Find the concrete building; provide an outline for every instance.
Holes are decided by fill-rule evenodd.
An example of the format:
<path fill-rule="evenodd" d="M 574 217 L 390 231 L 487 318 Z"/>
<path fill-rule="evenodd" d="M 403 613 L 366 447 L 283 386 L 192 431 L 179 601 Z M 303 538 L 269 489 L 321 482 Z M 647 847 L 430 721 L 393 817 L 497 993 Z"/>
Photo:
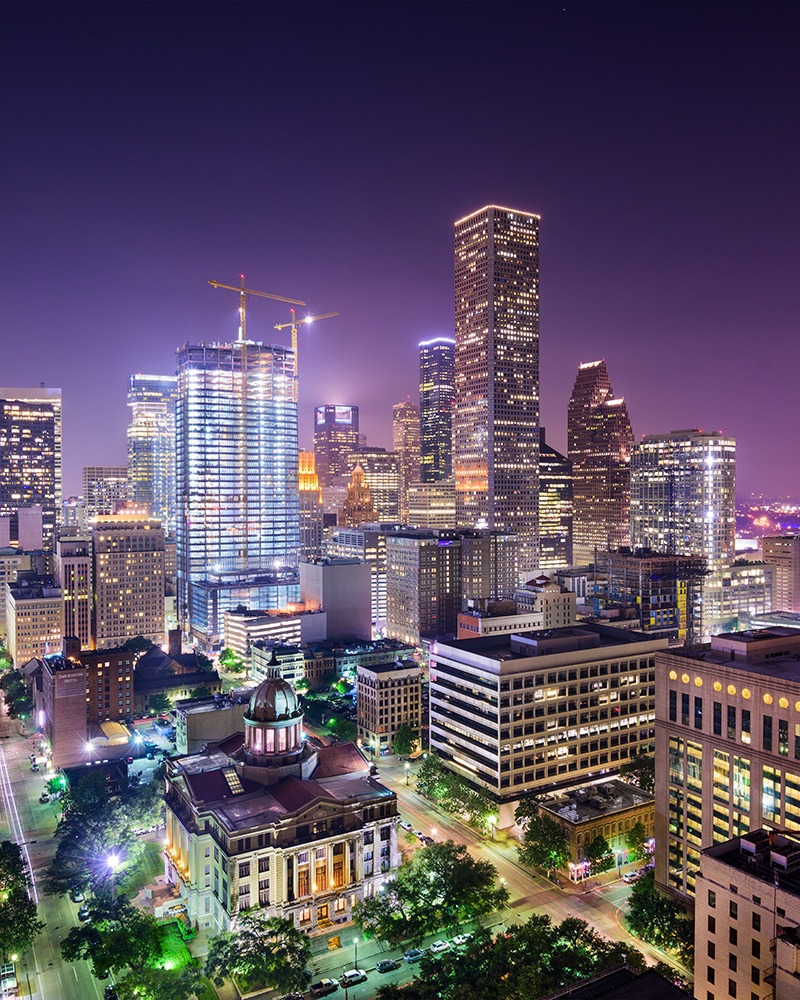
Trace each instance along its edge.
<path fill-rule="evenodd" d="M 164 532 L 160 521 L 145 515 L 121 514 L 93 520 L 92 532 L 94 599 L 93 645 L 98 648 L 113 648 L 136 636 L 142 636 L 158 644 L 163 643 L 165 634 L 164 620 L 165 570 Z"/>
<path fill-rule="evenodd" d="M 88 649 L 93 647 L 93 635 L 92 622 L 94 598 L 93 559 L 91 533 L 84 535 L 60 535 L 55 544 L 54 577 L 57 586 L 62 590 L 63 606 L 62 635 L 77 638 L 81 649 Z"/>
<path fill-rule="evenodd" d="M 573 470 L 571 461 L 545 442 L 545 428 L 540 428 L 539 463 L 539 523 L 540 545 L 539 567 L 544 570 L 571 566 L 573 562 Z"/>
<path fill-rule="evenodd" d="M 373 629 L 377 632 L 384 630 L 386 623 L 386 538 L 404 527 L 394 522 L 385 523 L 373 522 L 363 524 L 359 528 L 335 527 L 327 530 L 323 545 L 323 554 L 327 557 L 354 559 L 365 563 L 370 567 L 371 577 L 371 604 Z"/>
<path fill-rule="evenodd" d="M 452 418 L 455 394 L 455 341 L 447 337 L 438 337 L 419 343 L 420 397 L 420 473 L 422 483 L 433 483 L 452 478 Z M 448 524 L 435 527 L 455 527 L 454 519 Z M 434 527 L 433 525 L 418 525 L 422 527 Z"/>
<path fill-rule="evenodd" d="M 300 646 L 273 640 L 260 640 L 252 649 L 250 677 L 254 681 L 259 683 L 271 676 L 278 676 L 296 688 L 300 683 L 305 681 L 306 650 Z"/>
<path fill-rule="evenodd" d="M 454 530 L 456 522 L 456 507 L 455 486 L 453 478 L 430 482 L 412 483 L 408 490 L 408 524 L 412 527 L 424 530 Z"/>
<path fill-rule="evenodd" d="M 755 1000 L 794 1000 L 798 995 L 798 971 L 800 964 L 800 838 L 786 836 L 760 827 L 701 851 L 695 905 L 694 997 L 704 1000 L 728 1000 L 733 997 Z"/>
<path fill-rule="evenodd" d="M 408 531 L 391 534 L 386 541 L 387 609 L 386 627 L 388 636 L 418 646 L 425 640 L 456 633 L 458 612 L 461 605 L 461 544 L 458 532 L 418 532 Z"/>
<path fill-rule="evenodd" d="M 411 484 L 420 482 L 420 412 L 418 407 L 407 398 L 392 407 L 393 451 L 400 459 L 400 501 L 399 520 L 409 524 L 409 500 L 408 495 Z"/>
<path fill-rule="evenodd" d="M 544 628 L 554 628 L 569 627 L 576 622 L 577 600 L 576 593 L 546 575 L 542 574 L 516 589 L 514 597 L 519 613 L 541 613 Z"/>
<path fill-rule="evenodd" d="M 800 831 L 800 632 L 777 627 L 758 631 L 714 635 L 709 644 L 658 652 L 656 676 L 656 774 L 665 776 L 656 785 L 656 882 L 684 899 L 694 894 L 701 850 L 765 825 L 778 830 Z"/>
<path fill-rule="evenodd" d="M 411 658 L 378 665 L 358 665 L 356 677 L 358 735 L 361 742 L 373 755 L 382 755 L 394 752 L 394 737 L 399 727 L 404 724 L 408 726 L 421 738 L 422 716 L 422 667 Z"/>
<path fill-rule="evenodd" d="M 800 614 L 800 535 L 783 535 L 781 536 L 766 536 L 761 539 L 761 551 L 764 562 L 773 566 L 773 608 Z"/>
<path fill-rule="evenodd" d="M 396 834 L 397 796 L 371 776 L 369 765 L 354 743 L 315 749 L 302 738 L 303 715 L 291 684 L 270 676 L 253 692 L 243 718 L 245 734 L 237 733 L 199 753 L 167 759 L 166 836 L 167 875 L 179 891 L 191 923 L 213 932 L 228 929 L 238 913 L 256 906 L 268 916 L 284 917 L 312 935 L 324 935 L 337 921 L 350 920 L 354 903 L 377 892 L 400 863 Z"/>
<path fill-rule="evenodd" d="M 366 481 L 363 468 L 357 463 L 347 484 L 346 498 L 337 515 L 337 521 L 340 526 L 358 529 L 362 524 L 374 521 L 378 515 L 372 496 L 370 488 Z"/>
<path fill-rule="evenodd" d="M 361 447 L 347 454 L 347 463 L 351 471 L 358 467 L 362 468 L 364 484 L 369 488 L 369 494 L 376 512 L 373 518 L 364 518 L 361 523 L 371 520 L 382 521 L 401 521 L 402 457 L 397 452 L 389 452 L 382 448 L 371 448 Z"/>
<path fill-rule="evenodd" d="M 29 507 L 22 507 L 0 516 L 0 548 L 13 547 L 21 551 L 39 551 L 44 549 L 44 538 L 43 512 L 41 505 L 34 505 Z"/>
<path fill-rule="evenodd" d="M 299 562 L 317 558 L 321 555 L 324 519 L 324 506 L 315 467 L 314 451 L 301 451 L 298 457 L 298 481 L 300 504 L 299 510 L 300 520 L 300 533 Z"/>
<path fill-rule="evenodd" d="M 62 416 L 60 388 L 0 388 L 0 515 L 9 514 L 21 508 L 37 505 L 42 507 L 44 543 L 48 549 L 52 544 L 60 514 L 62 495 Z"/>
<path fill-rule="evenodd" d="M 82 759 L 87 737 L 87 670 L 79 661 L 56 653 L 41 657 L 41 696 L 38 722 L 46 735 L 53 754 L 53 763 L 55 767 L 76 763 Z"/>
<path fill-rule="evenodd" d="M 324 682 L 344 676 L 355 686 L 358 668 L 363 665 L 369 667 L 386 664 L 411 658 L 415 652 L 414 647 L 409 644 L 386 638 L 367 641 L 350 640 L 344 643 L 340 640 L 328 640 L 308 644 L 304 647 L 305 661 L 305 677 L 312 689 L 319 689 Z"/>
<path fill-rule="evenodd" d="M 252 647 L 261 640 L 274 640 L 296 645 L 324 640 L 327 636 L 327 613 L 323 611 L 260 611 L 239 607 L 225 613 L 225 646 L 235 652 L 249 665 Z"/>
<path fill-rule="evenodd" d="M 430 746 L 455 773 L 491 793 L 500 805 L 500 827 L 513 826 L 515 804 L 522 795 L 549 793 L 574 782 L 617 770 L 631 755 L 651 750 L 654 742 L 655 654 L 667 645 L 666 639 L 656 639 L 599 624 L 436 643 L 430 653 Z"/>
<path fill-rule="evenodd" d="M 219 742 L 232 734 L 244 732 L 243 716 L 247 708 L 251 691 L 245 688 L 226 695 L 220 694 L 213 698 L 181 700 L 176 703 L 173 710 L 176 734 L 176 752 L 180 755 L 199 751 L 207 744 Z"/>
<path fill-rule="evenodd" d="M 325 611 L 328 638 L 339 637 L 369 639 L 372 633 L 370 592 L 371 572 L 367 564 L 351 559 L 326 557 L 312 562 L 300 563 L 300 581 L 301 601 L 307 611 Z"/>
<path fill-rule="evenodd" d="M 13 548 L 0 548 L 0 635 L 6 637 L 6 584 L 16 583 L 19 573 L 29 572 L 31 568 L 31 559 L 30 555 Z"/>
<path fill-rule="evenodd" d="M 117 514 L 129 501 L 128 476 L 128 466 L 89 466 L 82 469 L 82 494 L 88 517 L 107 516 Z"/>
<path fill-rule="evenodd" d="M 359 411 L 357 406 L 325 404 L 315 408 L 314 419 L 314 449 L 316 470 L 320 485 L 323 489 L 337 485 L 340 480 L 348 476 L 352 469 L 347 463 L 347 456 L 359 446 Z"/>
<path fill-rule="evenodd" d="M 538 563 L 539 325 L 539 215 L 497 206 L 487 206 L 455 222 L 455 399 L 453 417 L 453 439 L 458 527 L 488 527 L 518 536 L 520 572 L 531 573 Z"/>
<path fill-rule="evenodd" d="M 137 505 L 162 522 L 167 535 L 173 538 L 176 528 L 176 468 L 175 411 L 178 388 L 176 376 L 137 374 L 130 376 L 128 402 L 131 412 L 127 435 L 129 497 Z"/>
<path fill-rule="evenodd" d="M 482 602 L 478 607 L 469 607 L 458 614 L 457 627 L 457 639 L 524 632 L 544 628 L 544 614 L 540 611 L 529 611 L 518 613 L 515 601 L 505 602 Z"/>
<path fill-rule="evenodd" d="M 62 591 L 56 587 L 52 579 L 31 573 L 20 573 L 14 583 L 6 584 L 5 603 L 6 647 L 8 654 L 15 666 L 20 667 L 33 658 L 40 658 L 49 653 L 54 653 L 61 650 L 63 605 Z"/>
<path fill-rule="evenodd" d="M 461 529 L 458 533 L 460 541 L 461 575 L 461 601 L 503 600 L 511 598 L 517 585 L 518 573 L 518 539 L 513 535 L 488 529 L 478 530 Z"/>
<path fill-rule="evenodd" d="M 572 464 L 573 482 L 573 561 L 580 566 L 593 563 L 595 551 L 613 549 L 630 544 L 630 458 L 634 438 L 624 398 L 614 396 L 605 360 L 580 364 L 568 408 L 568 457 Z"/>

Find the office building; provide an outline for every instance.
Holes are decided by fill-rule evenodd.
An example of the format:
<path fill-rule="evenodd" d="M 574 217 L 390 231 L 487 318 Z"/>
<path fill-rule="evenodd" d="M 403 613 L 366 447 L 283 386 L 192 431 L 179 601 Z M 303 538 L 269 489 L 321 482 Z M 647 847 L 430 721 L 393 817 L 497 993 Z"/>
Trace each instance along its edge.
<path fill-rule="evenodd" d="M 539 217 L 528 213 L 489 205 L 455 223 L 455 398 L 453 420 L 453 441 L 458 527 L 488 527 L 518 536 L 520 573 L 530 573 L 538 564 L 539 326 Z"/>
<path fill-rule="evenodd" d="M 323 489 L 337 484 L 337 480 L 348 476 L 353 469 L 347 462 L 348 455 L 359 447 L 359 411 L 357 406 L 327 404 L 315 407 L 314 420 L 314 446 L 316 470 L 320 485 Z"/>
<path fill-rule="evenodd" d="M 324 931 L 351 919 L 353 904 L 378 892 L 401 862 L 397 844 L 397 796 L 370 775 L 370 765 L 354 744 L 315 748 L 302 737 L 303 714 L 291 684 L 273 675 L 254 690 L 243 718 L 245 733 L 237 732 L 199 752 L 166 760 L 166 841 L 167 875 L 185 904 L 189 922 L 213 932 L 229 929 L 237 914 L 257 906 L 265 916 L 289 919 L 301 930 Z"/>
<path fill-rule="evenodd" d="M 53 755 L 53 767 L 59 767 L 81 761 L 87 739 L 87 671 L 77 658 L 69 658 L 59 651 L 53 650 L 51 655 L 40 655 L 41 694 L 38 698 L 37 719 L 46 736 Z"/>
<path fill-rule="evenodd" d="M 430 654 L 430 746 L 450 770 L 490 793 L 499 805 L 499 827 L 513 826 L 515 805 L 522 795 L 550 793 L 562 787 L 618 769 L 631 755 L 651 751 L 654 741 L 655 655 L 668 641 L 602 625 L 589 624 L 535 632 L 448 641 L 438 640 Z"/>
<path fill-rule="evenodd" d="M 54 565 L 55 584 L 62 590 L 63 605 L 62 635 L 77 638 L 80 649 L 90 649 L 93 645 L 92 619 L 94 600 L 93 564 L 91 535 L 61 535 L 56 542 Z"/>
<path fill-rule="evenodd" d="M 5 616 L 6 602 L 6 584 L 12 584 L 17 582 L 19 572 L 27 572 L 31 570 L 31 558 L 29 554 L 22 552 L 17 549 L 2 547 L 0 551 L 0 636 L 5 636 L 6 632 Z"/>
<path fill-rule="evenodd" d="M 131 411 L 127 437 L 129 494 L 132 501 L 162 521 L 167 536 L 174 536 L 176 528 L 176 493 L 175 411 L 178 387 L 176 376 L 137 374 L 131 376 L 128 392 L 128 405 Z"/>
<path fill-rule="evenodd" d="M 452 478 L 452 426 L 455 389 L 455 340 L 447 337 L 438 337 L 419 343 L 420 394 L 420 478 L 422 483 L 433 483 Z"/>
<path fill-rule="evenodd" d="M 458 613 L 457 626 L 457 638 L 461 639 L 492 635 L 507 634 L 536 630 L 544 628 L 544 614 L 540 611 L 518 611 L 516 601 L 482 601 L 480 602 L 467 602 L 467 608 Z"/>
<path fill-rule="evenodd" d="M 48 548 L 52 546 L 56 525 L 59 521 L 62 496 L 62 427 L 61 388 L 0 388 L 0 515 L 9 514 L 21 508 L 37 505 L 42 507 L 44 543 Z"/>
<path fill-rule="evenodd" d="M 363 524 L 360 528 L 340 527 L 331 528 L 323 544 L 324 555 L 329 557 L 354 558 L 369 565 L 371 573 L 371 605 L 373 629 L 376 633 L 382 633 L 386 624 L 386 538 L 402 528 L 400 524 L 372 522 Z"/>
<path fill-rule="evenodd" d="M 409 488 L 412 484 L 420 481 L 420 412 L 418 407 L 407 398 L 393 406 L 393 451 L 400 459 L 400 490 L 399 519 L 404 523 L 408 523 L 409 516 L 408 497 Z"/>
<path fill-rule="evenodd" d="M 297 645 L 324 640 L 327 636 L 327 616 L 325 612 L 316 610 L 267 611 L 238 608 L 224 612 L 224 645 L 242 658 L 246 665 L 250 665 L 252 647 L 261 640 L 276 641 Z"/>
<path fill-rule="evenodd" d="M 359 665 L 356 672 L 357 712 L 358 736 L 363 746 L 374 756 L 381 756 L 394 752 L 394 737 L 400 725 L 407 725 L 421 740 L 422 714 L 422 667 L 411 658 L 377 665 Z"/>
<path fill-rule="evenodd" d="M 337 523 L 344 527 L 357 528 L 368 522 L 374 522 L 377 518 L 377 511 L 373 502 L 371 490 L 365 479 L 364 471 L 360 464 L 356 464 L 347 486 L 346 498 L 338 514 Z"/>
<path fill-rule="evenodd" d="M 178 521 L 177 546 L 178 613 L 182 628 L 204 647 L 215 647 L 222 641 L 224 610 L 241 605 L 275 609 L 297 599 L 297 556 L 299 544 L 297 405 L 294 399 L 294 356 L 289 349 L 242 340 L 228 345 L 185 346 L 178 351 L 178 394 L 176 416 Z"/>
<path fill-rule="evenodd" d="M 577 594 L 554 579 L 542 574 L 517 588 L 514 594 L 514 599 L 519 613 L 533 612 L 542 615 L 542 628 L 558 628 L 571 626 L 575 623 L 577 614 Z"/>
<path fill-rule="evenodd" d="M 544 570 L 571 566 L 573 561 L 572 537 L 573 531 L 573 483 L 572 462 L 545 442 L 545 428 L 540 428 L 539 465 L 539 524 L 540 548 L 539 567 Z"/>
<path fill-rule="evenodd" d="M 221 741 L 232 734 L 244 732 L 243 716 L 248 706 L 249 698 L 252 693 L 251 689 L 238 689 L 227 695 L 218 694 L 214 697 L 198 699 L 188 699 L 177 703 L 173 710 L 176 734 L 175 739 L 177 754 L 181 755 L 202 750 L 205 745 Z"/>
<path fill-rule="evenodd" d="M 300 451 L 298 458 L 298 473 L 300 536 L 299 561 L 318 557 L 321 553 L 324 513 L 323 501 L 315 466 L 314 451 Z"/>
<path fill-rule="evenodd" d="M 702 850 L 765 825 L 777 830 L 800 831 L 800 634 L 795 630 L 776 627 L 764 630 L 714 635 L 706 645 L 660 651 L 657 657 L 656 684 L 656 773 L 665 779 L 656 783 L 656 882 L 683 898 L 693 894 Z"/>
<path fill-rule="evenodd" d="M 796 613 L 800 613 L 800 535 L 783 535 L 779 536 L 766 536 L 761 539 L 761 549 L 764 562 L 773 566 L 773 609 Z"/>
<path fill-rule="evenodd" d="M 94 599 L 93 647 L 100 649 L 120 647 L 131 638 L 142 636 L 159 645 L 164 642 L 164 533 L 160 521 L 145 515 L 119 514 L 94 520 L 92 532 Z"/>
<path fill-rule="evenodd" d="M 393 521 L 400 521 L 402 477 L 401 464 L 401 456 L 394 452 L 388 452 L 382 448 L 369 448 L 363 447 L 349 454 L 347 458 L 348 464 L 352 470 L 358 465 L 363 470 L 365 483 L 369 488 L 371 499 L 377 513 L 374 520 Z"/>
<path fill-rule="evenodd" d="M 456 523 L 456 508 L 455 485 L 452 478 L 411 484 L 408 491 L 408 526 L 425 530 L 453 530 Z"/>
<path fill-rule="evenodd" d="M 374 640 L 349 640 L 345 643 L 338 639 L 328 639 L 307 644 L 304 649 L 305 659 L 305 676 L 311 688 L 317 690 L 334 678 L 344 677 L 355 686 L 358 668 L 362 666 L 373 666 L 393 663 L 399 660 L 410 659 L 414 653 L 414 647 L 409 644 L 385 638 Z"/>
<path fill-rule="evenodd" d="M 62 593 L 52 579 L 32 573 L 19 573 L 15 582 L 6 584 L 5 603 L 6 650 L 10 659 L 18 669 L 30 660 L 60 650 L 62 635 Z"/>
<path fill-rule="evenodd" d="M 593 562 L 595 551 L 613 549 L 630 544 L 630 457 L 634 438 L 624 398 L 614 396 L 605 360 L 580 364 L 568 408 L 568 458 L 572 462 L 573 482 L 573 561 L 580 566 Z"/>
<path fill-rule="evenodd" d="M 427 532 L 399 531 L 386 537 L 386 632 L 388 636 L 419 647 L 424 640 L 432 640 L 439 636 L 456 634 L 457 618 L 461 605 L 461 542 L 458 532 Z"/>
<path fill-rule="evenodd" d="M 43 522 L 43 514 L 41 506 L 35 505 L 27 508 L 20 508 L 8 514 L 0 516 L 0 548 L 7 548 L 11 547 L 17 550 L 30 552 L 43 550 L 44 543 Z"/>
<path fill-rule="evenodd" d="M 87 517 L 107 516 L 117 514 L 127 503 L 129 498 L 128 485 L 128 470 L 126 466 L 92 466 L 82 468 L 82 488 Z"/>
<path fill-rule="evenodd" d="M 516 536 L 499 531 L 463 529 L 459 531 L 461 568 L 460 586 L 462 602 L 508 599 L 513 598 L 518 576 L 518 548 Z"/>
<path fill-rule="evenodd" d="M 323 611 L 326 615 L 327 638 L 350 638 L 369 640 L 372 634 L 370 593 L 371 589 L 371 570 L 367 564 L 356 558 L 323 557 L 315 561 L 300 563 L 300 599 L 307 611 Z"/>

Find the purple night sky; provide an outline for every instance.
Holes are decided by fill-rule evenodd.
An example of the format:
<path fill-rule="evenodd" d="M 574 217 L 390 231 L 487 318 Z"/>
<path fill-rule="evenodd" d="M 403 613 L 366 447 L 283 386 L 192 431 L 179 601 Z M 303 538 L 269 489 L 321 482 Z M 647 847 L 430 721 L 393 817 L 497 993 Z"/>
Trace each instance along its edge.
<path fill-rule="evenodd" d="M 300 444 L 311 444 L 312 406 L 323 402 L 358 403 L 370 443 L 390 446 L 391 403 L 417 392 L 417 342 L 453 330 L 452 222 L 488 202 L 541 212 L 541 418 L 555 447 L 565 448 L 567 402 L 578 362 L 606 357 L 616 393 L 626 397 L 636 436 L 688 427 L 723 430 L 738 439 L 739 492 L 800 493 L 799 347 L 800 113 L 796 53 L 800 14 L 791 4 L 311 4 L 6 5 L 0 63 L 2 90 L 3 265 L 0 274 L 3 385 L 63 387 L 65 493 L 79 492 L 82 465 L 124 463 L 127 379 L 132 372 L 171 373 L 179 344 L 235 337 L 237 299 L 206 284 L 209 277 L 233 284 L 242 271 L 252 287 L 307 300 L 312 311 L 341 314 L 301 334 Z M 288 319 L 288 308 L 256 298 L 247 315 L 251 338 L 273 341 L 272 324 Z"/>

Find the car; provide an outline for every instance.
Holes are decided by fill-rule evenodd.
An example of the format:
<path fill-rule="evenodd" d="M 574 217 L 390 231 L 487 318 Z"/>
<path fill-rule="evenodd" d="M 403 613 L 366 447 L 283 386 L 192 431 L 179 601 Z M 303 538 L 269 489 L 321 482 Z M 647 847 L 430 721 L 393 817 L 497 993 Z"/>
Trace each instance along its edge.
<path fill-rule="evenodd" d="M 428 835 L 421 834 L 418 839 L 425 846 L 429 846 L 435 843 L 434 838 Z"/>
<path fill-rule="evenodd" d="M 443 940 L 437 940 L 431 945 L 429 950 L 433 954 L 439 954 L 450 950 L 451 946 L 450 942 Z"/>
<path fill-rule="evenodd" d="M 40 767 L 38 763 L 34 762 L 31 766 L 31 770 L 34 772 L 38 772 L 40 771 Z"/>
<path fill-rule="evenodd" d="M 104 992 L 104 1000 L 119 1000 L 118 994 L 115 986 L 110 984 L 105 987 Z"/>
<path fill-rule="evenodd" d="M 305 993 L 300 991 L 293 991 L 280 997 L 279 1000 L 304 1000 L 305 996 Z"/>
<path fill-rule="evenodd" d="M 80 903 L 84 902 L 85 897 L 82 891 L 78 889 L 71 889 L 69 894 L 70 898 L 73 902 Z"/>
<path fill-rule="evenodd" d="M 339 987 L 338 981 L 330 978 L 325 978 L 309 986 L 309 992 L 312 997 L 319 997 L 326 996 L 337 991 Z"/>
<path fill-rule="evenodd" d="M 400 964 L 398 961 L 390 959 L 385 959 L 377 962 L 376 967 L 376 971 L 379 973 L 387 973 L 396 970 Z"/>
<path fill-rule="evenodd" d="M 640 877 L 640 872 L 630 872 L 623 875 L 623 881 L 627 883 L 633 883 L 637 881 Z"/>
<path fill-rule="evenodd" d="M 414 834 L 417 838 L 421 839 L 424 835 L 421 830 L 413 830 Z"/>
<path fill-rule="evenodd" d="M 413 831 L 413 825 L 406 821 L 400 821 L 398 825 L 402 829 L 408 832 Z"/>
<path fill-rule="evenodd" d="M 147 751 L 145 755 L 147 760 L 154 760 L 155 756 L 153 752 L 154 751 Z"/>
<path fill-rule="evenodd" d="M 454 936 L 452 944 L 453 943 L 455 946 L 460 947 L 467 944 L 472 938 L 472 933 L 465 933 Z"/>
<path fill-rule="evenodd" d="M 39 802 L 43 804 L 50 802 L 50 796 L 48 792 L 44 791 L 39 798 Z"/>
<path fill-rule="evenodd" d="M 87 905 L 84 904 L 79 907 L 78 914 L 78 919 L 83 922 L 89 921 L 89 910 Z"/>
<path fill-rule="evenodd" d="M 367 979 L 367 975 L 365 971 L 361 969 L 353 969 L 345 972 L 340 978 L 339 985 L 345 988 L 353 986 L 366 981 Z"/>
<path fill-rule="evenodd" d="M 414 963 L 420 961 L 424 955 L 424 952 L 418 948 L 413 948 L 408 950 L 404 953 L 403 958 L 406 963 Z"/>

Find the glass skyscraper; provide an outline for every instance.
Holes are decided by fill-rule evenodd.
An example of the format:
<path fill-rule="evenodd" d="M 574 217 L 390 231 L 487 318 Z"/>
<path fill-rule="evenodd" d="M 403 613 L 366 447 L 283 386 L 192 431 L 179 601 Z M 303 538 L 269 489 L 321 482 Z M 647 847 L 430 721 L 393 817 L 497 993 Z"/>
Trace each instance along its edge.
<path fill-rule="evenodd" d="M 353 469 L 347 465 L 346 455 L 359 447 L 359 411 L 357 406 L 326 404 L 315 407 L 314 419 L 314 446 L 316 470 L 320 486 L 324 488 L 338 483 L 343 477 L 347 477 Z"/>
<path fill-rule="evenodd" d="M 177 376 L 137 374 L 131 376 L 128 393 L 128 405 L 131 409 L 131 421 L 127 430 L 128 453 L 128 487 L 130 497 L 135 503 L 145 505 L 154 517 L 160 519 L 167 535 L 174 537 L 176 526 L 175 461 L 175 404 L 177 396 Z"/>
<path fill-rule="evenodd" d="M 298 598 L 297 564 L 299 544 L 298 439 L 294 360 L 291 349 L 246 341 L 225 345 L 184 346 L 178 353 L 178 389 L 176 420 L 178 521 L 177 534 L 178 613 L 183 628 L 205 647 L 217 646 L 222 640 L 224 611 L 241 604 L 258 609 L 276 609 Z"/>
<path fill-rule="evenodd" d="M 455 403 L 453 419 L 454 466 L 458 525 L 466 527 L 488 527 L 516 534 L 520 547 L 519 570 L 529 574 L 538 564 L 539 344 L 539 215 L 489 205 L 455 223 Z"/>
<path fill-rule="evenodd" d="M 572 462 L 545 442 L 545 428 L 540 428 L 539 470 L 540 568 L 550 569 L 572 565 L 573 487 Z"/>
<path fill-rule="evenodd" d="M 455 340 L 445 337 L 439 337 L 419 343 L 420 393 L 420 474 L 422 483 L 437 482 L 452 475 L 452 422 L 455 387 Z"/>

